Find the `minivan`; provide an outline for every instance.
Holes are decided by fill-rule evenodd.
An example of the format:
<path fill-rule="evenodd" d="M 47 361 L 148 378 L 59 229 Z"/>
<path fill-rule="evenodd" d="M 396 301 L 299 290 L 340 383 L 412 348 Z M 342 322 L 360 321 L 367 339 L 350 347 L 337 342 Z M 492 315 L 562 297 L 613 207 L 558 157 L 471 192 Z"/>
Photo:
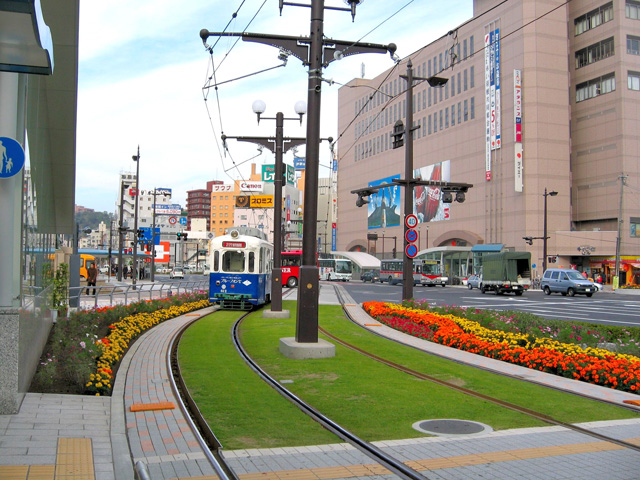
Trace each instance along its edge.
<path fill-rule="evenodd" d="M 590 298 L 598 289 L 591 281 L 584 278 L 582 274 L 576 270 L 572 269 L 551 268 L 545 271 L 541 281 L 541 288 L 546 295 L 550 295 L 552 292 L 564 295 L 573 296 L 577 294 L 583 294 Z"/>

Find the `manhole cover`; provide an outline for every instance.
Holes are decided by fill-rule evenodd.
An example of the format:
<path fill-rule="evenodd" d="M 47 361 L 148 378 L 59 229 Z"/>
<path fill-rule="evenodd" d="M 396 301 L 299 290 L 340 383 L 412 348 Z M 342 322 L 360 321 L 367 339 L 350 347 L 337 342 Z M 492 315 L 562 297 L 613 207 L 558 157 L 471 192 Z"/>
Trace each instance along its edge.
<path fill-rule="evenodd" d="M 413 424 L 413 428 L 424 433 L 441 436 L 469 435 L 482 434 L 494 431 L 490 426 L 477 422 L 465 420 L 447 419 L 436 419 L 434 420 L 426 420 L 417 422 Z"/>

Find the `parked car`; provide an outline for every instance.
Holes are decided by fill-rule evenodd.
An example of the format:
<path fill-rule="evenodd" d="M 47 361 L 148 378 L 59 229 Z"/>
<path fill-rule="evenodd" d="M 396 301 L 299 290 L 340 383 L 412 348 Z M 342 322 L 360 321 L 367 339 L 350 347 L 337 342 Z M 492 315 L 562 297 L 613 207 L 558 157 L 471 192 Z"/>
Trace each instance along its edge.
<path fill-rule="evenodd" d="M 594 283 L 588 280 L 579 272 L 573 269 L 568 269 L 552 268 L 545 271 L 541 281 L 541 288 L 546 295 L 553 293 L 560 293 L 563 295 L 573 296 L 577 294 L 583 294 L 590 298 L 598 289 Z"/>
<path fill-rule="evenodd" d="M 467 280 L 467 286 L 469 290 L 473 289 L 474 288 L 480 289 L 481 288 L 482 280 L 481 276 L 477 275 L 473 275 L 469 276 Z"/>
<path fill-rule="evenodd" d="M 172 279 L 177 278 L 184 279 L 184 269 L 181 267 L 174 267 L 172 271 L 170 273 L 170 278 Z"/>
<path fill-rule="evenodd" d="M 103 265 L 99 267 L 99 272 L 102 274 L 108 274 L 109 272 L 109 266 L 107 265 Z"/>
<path fill-rule="evenodd" d="M 369 281 L 373 283 L 381 281 L 380 280 L 380 275 L 379 271 L 375 270 L 366 270 L 368 271 L 364 271 L 361 275 L 361 279 L 364 283 L 365 282 Z"/>

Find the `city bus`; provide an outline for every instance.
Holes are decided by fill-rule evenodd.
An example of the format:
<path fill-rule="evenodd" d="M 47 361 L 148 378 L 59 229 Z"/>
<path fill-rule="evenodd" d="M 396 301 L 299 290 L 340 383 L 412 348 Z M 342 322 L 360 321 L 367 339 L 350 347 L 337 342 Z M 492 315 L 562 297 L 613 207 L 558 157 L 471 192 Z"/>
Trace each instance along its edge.
<path fill-rule="evenodd" d="M 88 276 L 88 272 L 87 271 L 91 264 L 96 264 L 95 256 L 89 254 L 79 253 L 80 259 L 80 275 L 81 279 L 86 280 Z"/>
<path fill-rule="evenodd" d="M 294 251 L 281 252 L 281 256 L 282 284 L 292 289 L 298 285 L 299 277 L 299 270 L 302 260 L 302 250 L 296 250 Z"/>
<path fill-rule="evenodd" d="M 422 285 L 429 286 L 440 285 L 444 287 L 448 281 L 448 277 L 442 275 L 442 268 L 440 262 L 436 260 L 413 259 L 413 281 L 414 285 Z M 403 259 L 381 259 L 380 278 L 381 282 L 387 282 L 392 285 L 403 282 Z"/>
<path fill-rule="evenodd" d="M 346 259 L 325 258 L 323 259 L 319 259 L 319 273 L 320 280 L 327 280 L 331 281 L 335 280 L 344 281 L 351 281 L 353 268 L 350 260 Z"/>

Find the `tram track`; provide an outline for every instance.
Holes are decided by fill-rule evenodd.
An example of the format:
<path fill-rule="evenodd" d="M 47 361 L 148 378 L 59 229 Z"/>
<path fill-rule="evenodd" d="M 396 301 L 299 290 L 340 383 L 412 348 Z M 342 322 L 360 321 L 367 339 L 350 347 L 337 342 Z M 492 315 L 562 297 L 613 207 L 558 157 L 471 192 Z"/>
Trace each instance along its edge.
<path fill-rule="evenodd" d="M 576 425 L 564 422 L 542 413 L 487 395 L 466 388 L 414 370 L 378 356 L 352 345 L 327 331 L 327 330 L 319 326 L 319 331 L 329 338 L 345 347 L 357 352 L 371 359 L 419 379 L 431 382 L 462 393 L 520 413 L 554 426 L 558 426 L 610 443 L 639 452 L 640 446 L 635 444 L 604 435 L 597 432 L 580 427 Z M 334 286 L 337 296 L 345 314 L 354 324 L 359 325 L 350 316 L 346 306 L 345 298 L 340 288 Z M 521 378 L 505 373 L 500 374 L 516 380 L 522 380 Z M 382 336 L 374 332 L 370 332 L 378 336 Z"/>
<path fill-rule="evenodd" d="M 427 479 L 426 472 L 417 471 L 370 443 L 360 438 L 299 398 L 267 373 L 262 367 L 253 360 L 241 344 L 238 331 L 242 322 L 250 312 L 241 315 L 234 323 L 231 334 L 233 343 L 238 353 L 254 372 L 273 388 L 324 427 L 355 448 L 402 479 L 421 480 Z M 604 435 L 594 431 L 561 421 L 550 416 L 500 399 L 471 390 L 409 368 L 366 351 L 319 327 L 319 331 L 333 341 L 362 355 L 409 375 L 491 403 L 497 406 L 509 409 L 551 425 L 557 426 L 640 453 L 640 446 L 635 444 Z M 183 410 L 198 441 L 217 474 L 223 480 L 235 480 L 239 478 L 226 462 L 221 452 L 223 447 L 203 417 L 184 384 L 177 359 L 177 351 L 181 334 L 194 322 L 190 322 L 177 332 L 171 342 L 167 359 L 169 369 L 172 374 L 171 382 Z M 333 286 L 345 314 L 352 322 L 342 289 L 338 286 Z M 507 377 L 522 380 L 521 378 L 504 373 Z M 380 333 L 370 332 L 380 337 Z"/>

